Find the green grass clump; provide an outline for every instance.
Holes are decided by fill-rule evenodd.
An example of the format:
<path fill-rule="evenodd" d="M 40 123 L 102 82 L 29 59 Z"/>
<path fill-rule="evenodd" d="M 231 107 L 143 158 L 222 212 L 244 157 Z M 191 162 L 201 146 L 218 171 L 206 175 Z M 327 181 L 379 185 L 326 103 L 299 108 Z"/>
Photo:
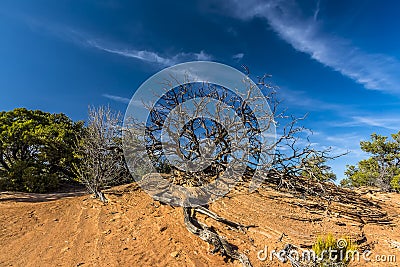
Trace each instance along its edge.
<path fill-rule="evenodd" d="M 319 236 L 316 241 L 312 248 L 316 256 L 317 266 L 325 267 L 326 266 L 346 266 L 349 264 L 353 257 L 356 258 L 358 253 L 357 249 L 357 245 L 353 243 L 349 237 L 342 237 L 337 239 L 330 233 L 325 236 Z"/>

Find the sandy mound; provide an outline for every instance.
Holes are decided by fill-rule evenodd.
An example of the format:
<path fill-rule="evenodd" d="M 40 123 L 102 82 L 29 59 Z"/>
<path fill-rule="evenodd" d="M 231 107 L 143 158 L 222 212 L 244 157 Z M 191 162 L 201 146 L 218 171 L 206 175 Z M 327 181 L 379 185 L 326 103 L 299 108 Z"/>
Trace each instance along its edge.
<path fill-rule="evenodd" d="M 239 262 L 228 260 L 218 254 L 212 255 L 208 244 L 188 232 L 184 225 L 182 209 L 163 205 L 154 200 L 133 184 L 110 189 L 105 195 L 111 200 L 106 206 L 86 195 L 62 194 L 49 195 L 10 193 L 1 193 L 0 198 L 0 246 L 2 250 L 0 256 L 0 266 L 241 266 Z M 365 219 L 351 218 L 341 213 L 340 209 L 318 209 L 318 199 L 306 200 L 265 188 L 251 194 L 244 190 L 235 193 L 210 205 L 211 210 L 228 219 L 247 225 L 257 225 L 244 233 L 231 229 L 224 225 L 199 215 L 199 220 L 211 225 L 232 244 L 248 256 L 254 266 L 291 266 L 287 263 L 283 265 L 276 260 L 260 261 L 257 257 L 258 252 L 268 246 L 268 250 L 281 250 L 288 242 L 306 249 L 310 247 L 318 235 L 331 233 L 338 237 L 346 235 L 359 242 L 363 247 L 372 249 L 371 263 L 355 262 L 350 266 L 400 266 L 400 246 L 396 247 L 400 239 L 400 195 L 372 192 L 364 194 L 364 198 L 372 199 L 387 216 L 387 221 L 381 224 L 365 223 Z M 375 255 L 396 255 L 397 263 L 377 262 Z"/>

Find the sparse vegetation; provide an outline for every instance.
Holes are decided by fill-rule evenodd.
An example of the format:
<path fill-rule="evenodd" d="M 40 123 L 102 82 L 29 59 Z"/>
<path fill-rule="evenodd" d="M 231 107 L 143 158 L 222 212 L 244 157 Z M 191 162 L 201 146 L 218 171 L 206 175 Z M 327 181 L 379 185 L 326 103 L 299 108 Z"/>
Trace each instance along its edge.
<path fill-rule="evenodd" d="M 347 266 L 354 255 L 354 252 L 357 251 L 357 245 L 352 242 L 350 238 L 346 237 L 342 237 L 338 239 L 334 237 L 330 232 L 325 236 L 319 236 L 316 241 L 312 248 L 317 258 L 316 265 L 321 267 L 330 266 Z"/>
<path fill-rule="evenodd" d="M 74 164 L 75 171 L 80 180 L 94 196 L 104 202 L 108 202 L 102 191 L 107 186 L 119 184 L 126 180 L 130 180 L 130 176 L 126 166 L 122 149 L 121 128 L 121 114 L 113 111 L 108 107 L 101 106 L 97 108 L 89 108 L 89 117 L 88 124 L 79 140 L 77 152 L 78 163 Z"/>
<path fill-rule="evenodd" d="M 336 179 L 336 175 L 331 171 L 331 167 L 326 164 L 327 159 L 324 157 L 319 156 L 315 155 L 311 155 L 310 157 L 306 157 L 302 162 L 302 171 L 301 173 L 303 177 L 313 180 L 325 182 L 326 181 L 335 181 Z"/>
<path fill-rule="evenodd" d="M 376 186 L 387 191 L 392 190 L 400 192 L 400 186 L 399 182 L 400 178 L 400 131 L 396 134 L 391 134 L 391 140 L 387 137 L 372 133 L 370 141 L 361 141 L 360 143 L 361 149 L 371 155 L 369 159 L 362 160 L 355 166 L 347 166 L 346 175 L 348 177 L 340 182 L 344 186 L 356 187 L 363 186 Z"/>

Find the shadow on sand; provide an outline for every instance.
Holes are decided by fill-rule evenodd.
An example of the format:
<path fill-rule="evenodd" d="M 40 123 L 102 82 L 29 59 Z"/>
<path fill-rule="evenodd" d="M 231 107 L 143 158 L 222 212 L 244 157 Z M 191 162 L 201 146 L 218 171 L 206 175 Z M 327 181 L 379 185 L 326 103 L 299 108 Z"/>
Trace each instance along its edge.
<path fill-rule="evenodd" d="M 57 200 L 62 198 L 66 198 L 79 196 L 86 195 L 88 194 L 86 190 L 82 189 L 79 190 L 70 192 L 45 193 L 47 194 L 32 193 L 14 192 L 0 192 L 0 202 L 12 201 L 19 202 L 44 202 Z"/>

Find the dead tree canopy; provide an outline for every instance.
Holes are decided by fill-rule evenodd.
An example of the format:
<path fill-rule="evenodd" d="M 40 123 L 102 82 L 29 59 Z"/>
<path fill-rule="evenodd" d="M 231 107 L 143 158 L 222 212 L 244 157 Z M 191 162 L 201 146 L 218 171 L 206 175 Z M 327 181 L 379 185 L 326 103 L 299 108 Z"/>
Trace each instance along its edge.
<path fill-rule="evenodd" d="M 286 110 L 281 107 L 274 87 L 265 81 L 265 77 L 260 77 L 255 89 L 251 83 L 247 84 L 248 90 L 245 94 L 214 84 L 203 82 L 188 82 L 167 90 L 158 99 L 154 106 L 148 107 L 149 115 L 145 123 L 130 122 L 128 132 L 134 135 L 134 139 L 145 147 L 145 154 L 139 154 L 129 146 L 126 150 L 134 173 L 142 166 L 142 158 L 148 158 L 152 161 L 149 169 L 162 173 L 167 173 L 174 184 L 189 187 L 201 187 L 218 179 L 226 183 L 236 183 L 243 180 L 248 181 L 255 173 L 261 181 L 274 180 L 278 183 L 290 183 L 291 179 L 302 176 L 321 181 L 334 180 L 334 177 L 325 163 L 342 155 L 331 155 L 330 149 L 320 150 L 312 147 L 308 138 L 312 132 L 299 124 L 305 119 L 287 115 Z M 263 93 L 262 97 L 255 93 L 260 87 Z M 166 88 L 172 86 L 173 82 L 167 83 Z M 228 174 L 231 179 L 223 179 Z M 267 101 L 260 101 L 260 96 Z M 142 137 L 139 133 L 144 129 Z"/>
<path fill-rule="evenodd" d="M 75 169 L 78 176 L 92 194 L 103 202 L 108 202 L 102 191 L 107 186 L 117 184 L 124 180 L 129 179 L 129 173 L 125 164 L 122 148 L 121 130 L 122 118 L 120 113 L 112 111 L 109 107 L 101 106 L 97 108 L 89 108 L 89 118 L 88 122 L 78 146 L 78 156 L 80 160 Z"/>
<path fill-rule="evenodd" d="M 257 118 L 253 111 L 242 97 L 229 89 L 213 84 L 201 82 L 185 84 L 168 91 L 162 96 L 151 111 L 146 125 L 145 140 L 147 152 L 157 170 L 162 171 L 162 166 L 169 165 L 171 169 L 181 173 L 185 172 L 185 179 L 180 180 L 179 183 L 199 186 L 208 182 L 209 177 L 215 177 L 226 171 L 237 172 L 240 169 L 229 168 L 229 162 L 240 162 L 241 168 L 248 167 L 255 168 L 259 162 L 262 146 L 268 145 L 267 142 L 263 143 L 261 131 L 266 129 L 261 129 L 258 120 L 272 120 L 266 112 L 263 118 Z M 165 139 L 160 138 L 163 134 L 169 137 Z M 272 123 L 266 126 L 273 128 Z M 187 106 L 181 104 L 190 102 Z"/>
<path fill-rule="evenodd" d="M 265 81 L 268 76 L 260 77 L 256 85 L 245 74 L 239 82 L 247 89 L 242 92 L 236 88 L 228 88 L 215 83 L 191 81 L 188 77 L 182 82 L 171 76 L 169 80 L 163 80 L 165 90 L 154 96 L 158 100 L 150 104 L 143 101 L 148 113 L 145 121 L 137 120 L 126 115 L 124 125 L 124 151 L 130 170 L 137 176 L 148 173 L 138 180 L 139 185 L 161 202 L 184 207 L 184 221 L 189 231 L 197 235 L 205 241 L 215 246 L 214 252 L 219 251 L 225 256 L 241 261 L 244 266 L 251 266 L 246 256 L 235 251 L 230 244 L 207 226 L 197 222 L 195 212 L 204 212 L 214 219 L 218 217 L 203 206 L 227 194 L 238 182 L 245 184 L 255 178 L 260 182 L 271 182 L 281 186 L 290 187 L 291 181 L 306 172 L 312 175 L 309 160 L 317 158 L 324 162 L 332 157 L 325 151 L 320 151 L 304 144 L 306 129 L 297 124 L 301 120 L 285 114 L 285 110 L 280 108 L 274 87 Z M 224 219 L 229 224 L 237 224 Z M 149 89 L 148 95 L 154 93 Z"/>

